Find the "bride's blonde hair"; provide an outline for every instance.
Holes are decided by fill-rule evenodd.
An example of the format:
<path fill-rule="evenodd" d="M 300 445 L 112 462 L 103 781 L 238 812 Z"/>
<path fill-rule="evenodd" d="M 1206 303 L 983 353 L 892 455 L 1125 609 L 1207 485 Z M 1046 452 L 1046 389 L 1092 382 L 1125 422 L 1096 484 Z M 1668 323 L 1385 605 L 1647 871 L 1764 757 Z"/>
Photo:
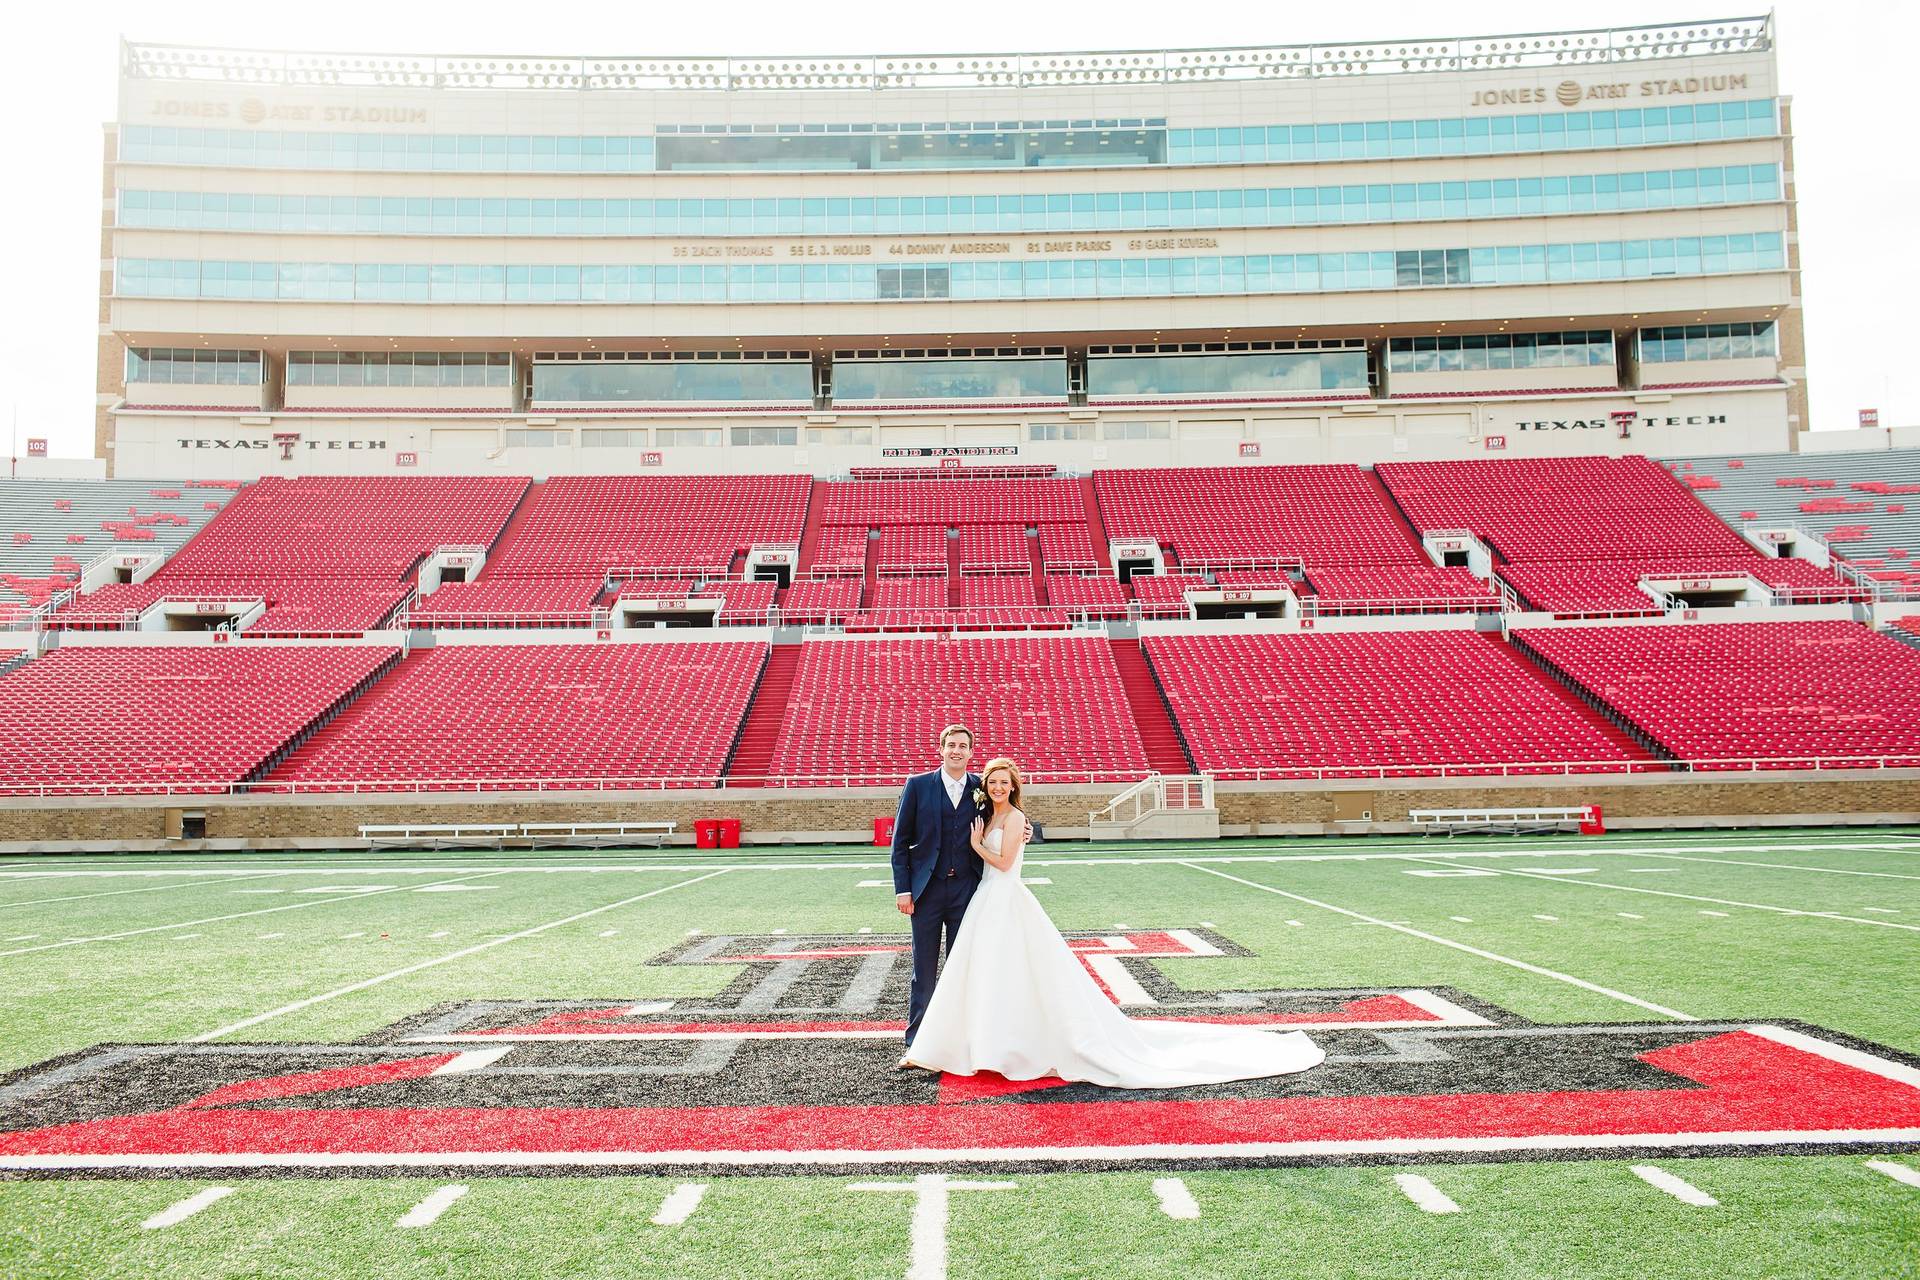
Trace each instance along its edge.
<path fill-rule="evenodd" d="M 994 772 L 1003 769 L 1009 773 L 1011 786 L 1007 804 L 1013 808 L 1019 808 L 1023 792 L 1023 777 L 1017 764 L 1009 757 L 1001 756 L 989 760 L 981 771 L 982 789 L 985 790 L 986 784 Z M 990 823 L 996 814 L 994 803 L 989 794 L 988 801 L 988 820 Z"/>

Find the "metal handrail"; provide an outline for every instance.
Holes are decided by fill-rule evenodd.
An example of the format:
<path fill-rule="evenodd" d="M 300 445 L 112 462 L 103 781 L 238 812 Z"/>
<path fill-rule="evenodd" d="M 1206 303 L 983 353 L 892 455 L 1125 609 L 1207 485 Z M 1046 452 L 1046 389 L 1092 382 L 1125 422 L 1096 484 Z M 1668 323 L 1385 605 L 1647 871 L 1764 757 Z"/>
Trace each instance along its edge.
<path fill-rule="evenodd" d="M 537 792 L 711 790 L 726 791 L 898 786 L 908 777 L 907 771 L 878 771 L 768 776 L 654 776 L 579 778 L 519 778 L 508 776 L 437 779 L 268 780 L 247 782 L 182 780 L 104 783 L 0 783 L 0 796 L 252 796 L 332 794 L 401 794 L 451 792 Z M 1587 778 L 1652 774 L 1763 774 L 1785 770 L 1832 772 L 1920 767 L 1920 754 L 1866 752 L 1840 756 L 1754 756 L 1672 760 L 1559 761 L 1221 768 L 1206 771 L 1214 781 L 1341 782 L 1422 778 L 1513 778 L 1532 782 L 1544 777 Z M 1152 772 L 1120 770 L 1038 770 L 1027 773 L 1028 782 L 1044 785 L 1138 784 Z"/>
<path fill-rule="evenodd" d="M 949 54 L 902 53 L 792 57 L 406 55 L 345 52 L 290 52 L 122 42 L 123 77 L 253 84 L 475 90 L 635 90 L 688 89 L 742 91 L 947 89 L 1198 83 L 1253 79 L 1330 78 L 1446 72 L 1471 73 L 1530 68 L 1558 69 L 1770 50 L 1773 40 L 1771 15 L 1687 23 L 1430 39 L 1149 50 L 1115 50 L 1021 54 L 987 53 Z"/>

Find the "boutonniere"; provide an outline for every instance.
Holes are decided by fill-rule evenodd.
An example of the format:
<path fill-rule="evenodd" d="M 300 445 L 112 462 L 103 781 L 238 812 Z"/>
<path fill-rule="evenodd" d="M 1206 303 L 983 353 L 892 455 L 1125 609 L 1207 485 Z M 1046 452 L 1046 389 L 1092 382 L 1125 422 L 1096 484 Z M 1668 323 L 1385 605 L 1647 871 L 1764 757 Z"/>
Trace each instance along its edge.
<path fill-rule="evenodd" d="M 976 787 L 971 794 L 976 807 L 984 808 L 986 803 L 987 798 L 983 788 Z"/>

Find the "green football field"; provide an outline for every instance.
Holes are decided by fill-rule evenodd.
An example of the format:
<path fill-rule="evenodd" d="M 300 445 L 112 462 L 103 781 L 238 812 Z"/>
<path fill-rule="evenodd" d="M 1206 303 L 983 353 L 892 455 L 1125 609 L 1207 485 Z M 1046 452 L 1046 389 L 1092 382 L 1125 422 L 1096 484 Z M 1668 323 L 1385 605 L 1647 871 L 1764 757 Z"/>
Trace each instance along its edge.
<path fill-rule="evenodd" d="M 790 1011 L 858 1008 L 858 985 L 906 928 L 892 906 L 884 853 L 873 848 L 47 857 L 0 859 L 0 1276 L 786 1277 L 1589 1276 L 1880 1276 L 1920 1274 L 1920 1087 L 1920 832 L 1873 830 L 1035 846 L 1024 872 L 1057 925 L 1090 947 L 1147 950 L 1101 971 L 1163 1004 L 1222 999 L 1232 1009 L 1335 1009 L 1389 1019 L 1382 1030 L 1324 1015 L 1329 1062 L 1258 1096 L 1229 1088 L 1197 1097 L 1193 1132 L 1255 1104 L 1326 1141 L 1117 1157 L 1129 1120 L 1062 1156 L 834 1160 L 830 1123 L 917 1124 L 965 1110 L 1061 1135 L 1110 1104 L 1087 1086 L 956 1103 L 944 1083 L 891 1071 L 890 1006 L 828 1024 Z M 651 1104 L 757 1116 L 799 1098 L 779 1127 L 727 1137 L 755 1158 L 639 1171 L 619 1160 L 542 1163 L 549 1139 L 515 1127 L 533 1106 L 587 1149 L 620 1088 L 645 1088 Z M 355 1119 L 398 1106 L 422 1108 L 395 1139 L 418 1158 L 253 1162 L 249 1124 L 312 1124 L 311 1150 L 347 1151 Z M 1534 1137 L 1422 1146 L 1459 1106 L 1476 1106 Z M 1672 1073 L 1667 1041 L 1757 1052 L 1723 1081 Z M 1672 1144 L 1609 1146 L 1606 1106 L 1657 1116 L 1673 1105 Z M 224 1141 L 228 1162 L 195 1165 L 196 1143 Z M 768 1033 L 742 1049 L 726 1017 Z M 137 1142 L 113 1124 L 153 1111 Z M 1703 1123 L 1743 1138 L 1692 1141 Z M 1714 1111 L 1724 1087 L 1745 1111 Z"/>

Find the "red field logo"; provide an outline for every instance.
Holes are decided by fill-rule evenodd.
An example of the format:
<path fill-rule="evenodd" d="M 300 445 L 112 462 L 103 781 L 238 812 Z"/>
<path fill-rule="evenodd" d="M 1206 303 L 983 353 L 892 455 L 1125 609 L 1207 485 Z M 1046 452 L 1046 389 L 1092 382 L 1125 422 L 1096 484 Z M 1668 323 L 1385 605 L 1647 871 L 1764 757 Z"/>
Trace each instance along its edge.
<path fill-rule="evenodd" d="M 1249 954 L 1212 930 L 1168 928 L 1073 936 L 1069 941 L 1097 982 L 1133 1016 L 1303 1029 L 1327 1051 L 1325 1065 L 1300 1075 L 1170 1091 L 1119 1091 L 1078 1084 L 895 1072 L 909 964 L 903 939 L 876 935 L 695 937 L 648 963 L 723 967 L 734 974 L 717 996 L 666 1000 L 473 1000 L 435 1008 L 356 1043 L 106 1045 L 17 1072 L 0 1082 L 0 1176 L 480 1169 L 507 1172 L 624 1172 L 694 1168 L 738 1172 L 1250 1166 L 1360 1161 L 1571 1158 L 1661 1152 L 1725 1154 L 1920 1149 L 1920 1068 L 1907 1056 L 1801 1024 L 1775 1020 L 1537 1026 L 1449 989 L 1193 990 L 1168 982 L 1157 962 Z"/>

